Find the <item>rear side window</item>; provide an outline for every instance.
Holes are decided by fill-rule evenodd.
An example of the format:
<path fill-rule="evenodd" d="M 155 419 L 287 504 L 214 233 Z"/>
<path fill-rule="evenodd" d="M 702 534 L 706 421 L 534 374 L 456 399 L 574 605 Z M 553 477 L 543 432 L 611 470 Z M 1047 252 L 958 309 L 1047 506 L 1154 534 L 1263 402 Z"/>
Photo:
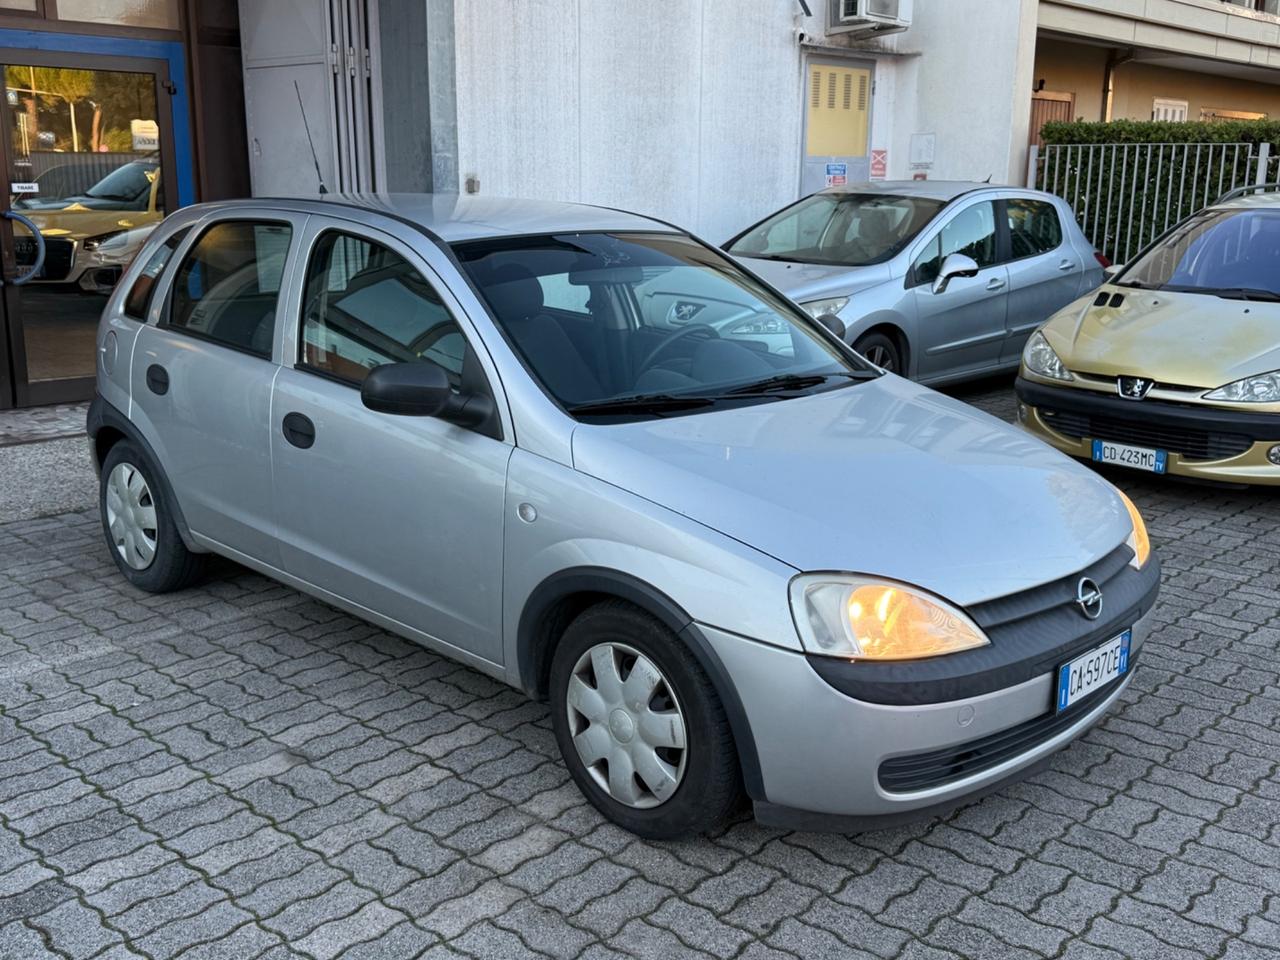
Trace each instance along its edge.
<path fill-rule="evenodd" d="M 124 313 L 130 317 L 142 321 L 146 321 L 154 296 L 154 291 L 160 277 L 173 254 L 188 232 L 188 228 L 183 228 L 169 237 L 151 256 L 129 290 L 124 303 Z"/>
<path fill-rule="evenodd" d="M 324 234 L 316 244 L 308 269 L 302 323 L 301 366 L 359 385 L 372 368 L 385 363 L 429 360 L 445 368 L 456 387 L 460 383 L 468 343 L 432 285 L 400 255 L 383 246 L 363 238 L 335 231 Z"/>
<path fill-rule="evenodd" d="M 1063 243 L 1063 231 L 1056 208 L 1050 202 L 1028 199 L 1012 199 L 1005 202 L 1010 238 L 1012 259 L 1034 256 L 1052 251 Z"/>
<path fill-rule="evenodd" d="M 168 320 L 169 326 L 260 357 L 270 357 L 277 301 L 291 234 L 288 224 L 241 221 L 225 221 L 214 224 L 203 233 L 183 260 L 175 277 Z"/>
<path fill-rule="evenodd" d="M 969 207 L 954 216 L 929 243 L 915 263 L 915 282 L 928 283 L 936 279 L 947 256 L 957 253 L 969 256 L 982 268 L 996 265 L 996 225 L 993 203 L 983 202 Z"/>

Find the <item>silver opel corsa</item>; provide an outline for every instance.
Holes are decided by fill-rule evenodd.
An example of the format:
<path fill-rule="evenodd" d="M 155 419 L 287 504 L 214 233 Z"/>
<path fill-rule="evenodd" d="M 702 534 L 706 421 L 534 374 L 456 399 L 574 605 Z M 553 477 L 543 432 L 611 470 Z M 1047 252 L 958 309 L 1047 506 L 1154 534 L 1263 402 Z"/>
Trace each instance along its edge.
<path fill-rule="evenodd" d="M 193 581 L 206 554 L 221 554 L 549 701 L 556 738 L 574 780 L 604 815 L 643 837 L 667 838 L 713 828 L 748 794 L 764 823 L 850 831 L 929 814 L 1024 774 L 1095 723 L 1130 681 L 1158 591 L 1159 568 L 1136 508 L 1105 480 L 1013 427 L 866 363 L 827 328 L 720 252 L 670 225 L 627 213 L 571 204 L 409 195 L 218 203 L 182 209 L 154 231 L 109 301 L 98 335 L 98 395 L 88 415 L 107 543 L 122 574 L 143 591 L 169 591 Z M 681 320 L 677 306 L 694 289 L 717 322 Z"/>

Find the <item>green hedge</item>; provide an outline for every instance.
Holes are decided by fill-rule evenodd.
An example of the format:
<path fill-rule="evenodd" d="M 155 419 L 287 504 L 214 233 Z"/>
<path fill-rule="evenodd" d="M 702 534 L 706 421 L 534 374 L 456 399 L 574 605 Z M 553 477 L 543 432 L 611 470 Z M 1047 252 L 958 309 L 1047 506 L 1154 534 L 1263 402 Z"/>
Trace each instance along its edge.
<path fill-rule="evenodd" d="M 1043 127 L 1042 138 L 1046 144 L 1147 143 L 1271 143 L 1274 155 L 1280 145 L 1280 120 L 1185 122 L 1117 120 L 1108 122 L 1084 121 L 1050 122 Z"/>
<path fill-rule="evenodd" d="M 1107 123 L 1079 121 L 1046 123 L 1037 185 L 1064 198 L 1074 209 L 1083 230 L 1096 247 L 1117 263 L 1126 260 L 1167 228 L 1237 185 L 1252 182 L 1257 173 L 1253 155 L 1262 143 L 1271 144 L 1268 178 L 1273 180 L 1280 151 L 1280 121 L 1162 122 L 1120 120 Z"/>

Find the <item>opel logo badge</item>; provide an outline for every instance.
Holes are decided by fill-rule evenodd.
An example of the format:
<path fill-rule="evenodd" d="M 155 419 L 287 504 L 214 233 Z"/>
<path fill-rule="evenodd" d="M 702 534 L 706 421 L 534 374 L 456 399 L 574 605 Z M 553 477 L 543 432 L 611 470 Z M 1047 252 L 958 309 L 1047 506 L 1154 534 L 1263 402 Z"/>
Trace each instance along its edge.
<path fill-rule="evenodd" d="M 1125 399 L 1136 400 L 1143 400 L 1153 385 L 1153 381 L 1142 377 L 1120 376 L 1117 382 L 1118 393 Z"/>
<path fill-rule="evenodd" d="M 1103 596 L 1097 584 L 1090 577 L 1084 577 L 1078 582 L 1076 601 L 1085 617 L 1090 620 L 1097 620 L 1103 611 Z"/>

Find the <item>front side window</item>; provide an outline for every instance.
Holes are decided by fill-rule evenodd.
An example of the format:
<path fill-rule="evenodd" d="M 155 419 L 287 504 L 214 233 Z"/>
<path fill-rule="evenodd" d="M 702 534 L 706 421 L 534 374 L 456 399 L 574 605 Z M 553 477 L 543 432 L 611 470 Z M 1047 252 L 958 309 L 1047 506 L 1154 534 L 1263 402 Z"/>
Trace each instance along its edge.
<path fill-rule="evenodd" d="M 433 287 L 403 257 L 384 246 L 356 236 L 331 231 L 321 236 L 312 254 L 308 270 L 302 321 L 301 364 L 308 368 L 358 385 L 373 367 L 387 363 L 431 360 L 447 370 L 456 387 L 460 382 L 467 345 L 464 336 Z"/>
<path fill-rule="evenodd" d="M 159 278 L 174 252 L 188 232 L 188 227 L 177 231 L 165 240 L 150 257 L 128 292 L 124 304 L 124 313 L 135 319 L 145 321 L 149 312 Z"/>
<path fill-rule="evenodd" d="M 958 253 L 970 257 L 982 268 L 994 265 L 997 259 L 996 224 L 993 203 L 982 202 L 973 205 L 956 214 L 927 245 L 915 264 L 914 270 L 916 283 L 928 283 L 936 279 L 947 256 Z"/>
<path fill-rule="evenodd" d="M 454 248 L 505 336 L 546 391 L 575 416 L 665 416 L 719 406 L 772 401 L 839 387 L 878 375 L 871 367 L 818 330 L 805 314 L 743 273 L 731 260 L 684 235 L 669 233 L 584 233 L 461 243 Z M 567 313 L 547 303 L 547 291 L 577 290 L 582 312 Z"/>
<path fill-rule="evenodd" d="M 1280 296 L 1280 210 L 1233 208 L 1202 211 L 1181 224 L 1155 246 L 1133 263 L 1116 281 L 1122 286 L 1208 294 L 1245 299 L 1272 299 Z"/>
<path fill-rule="evenodd" d="M 1047 253 L 1059 247 L 1063 241 L 1063 233 L 1057 210 L 1053 204 L 1045 201 L 1028 199 L 1010 199 L 1005 204 L 1011 247 L 1011 259 L 1018 259 Z"/>
<path fill-rule="evenodd" d="M 244 221 L 222 221 L 207 228 L 188 253 L 175 276 L 167 326 L 262 357 L 270 357 L 280 285 L 292 230 L 287 224 Z"/>
<path fill-rule="evenodd" d="M 726 248 L 735 255 L 779 260 L 856 266 L 882 262 L 899 253 L 936 215 L 944 205 L 942 201 L 921 197 L 874 194 L 814 194 L 779 212 L 734 240 Z"/>

